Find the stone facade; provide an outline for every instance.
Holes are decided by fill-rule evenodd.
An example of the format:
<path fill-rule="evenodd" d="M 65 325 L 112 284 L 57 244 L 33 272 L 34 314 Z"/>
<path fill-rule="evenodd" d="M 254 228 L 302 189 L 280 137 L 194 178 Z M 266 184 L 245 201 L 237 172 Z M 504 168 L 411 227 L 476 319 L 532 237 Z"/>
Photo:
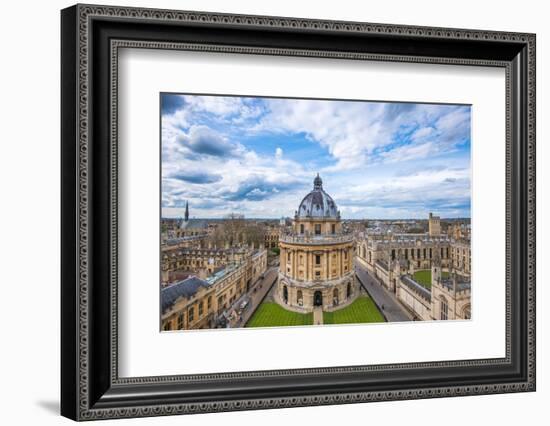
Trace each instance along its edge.
<path fill-rule="evenodd" d="M 175 330 L 209 328 L 215 328 L 220 315 L 249 290 L 251 285 L 261 278 L 267 267 L 267 251 L 262 249 L 252 253 L 235 263 L 229 264 L 211 275 L 203 279 L 193 276 L 165 287 L 161 291 L 161 302 L 162 306 L 161 321 L 162 331 Z"/>
<path fill-rule="evenodd" d="M 265 246 L 267 248 L 277 248 L 279 245 L 279 239 L 280 229 L 277 227 L 269 227 L 266 231 L 264 238 Z"/>
<path fill-rule="evenodd" d="M 291 230 L 279 236 L 280 258 L 280 268 L 276 299 L 285 308 L 302 312 L 311 312 L 317 305 L 324 310 L 333 310 L 345 306 L 355 299 L 359 292 L 353 264 L 355 253 L 355 244 L 353 235 L 343 233 L 340 215 L 333 200 L 322 188 L 322 180 L 317 176 L 314 182 L 314 188 L 302 201 L 296 213 Z"/>
<path fill-rule="evenodd" d="M 397 298 L 417 320 L 454 320 L 471 318 L 471 284 L 469 276 L 459 275 L 451 267 L 448 278 L 443 278 L 443 270 L 440 260 L 437 256 L 431 266 L 431 285 L 430 290 L 414 280 L 410 274 L 402 275 L 399 280 L 396 291 Z"/>
<path fill-rule="evenodd" d="M 366 267 L 368 271 L 381 280 L 388 289 L 395 290 L 399 275 L 393 274 L 395 261 L 402 260 L 407 262 L 407 271 L 413 274 L 415 270 L 429 269 L 435 256 L 439 256 L 444 267 L 448 267 L 451 263 L 451 249 L 452 241 L 445 236 L 437 237 L 429 237 L 425 235 L 412 237 L 386 238 L 363 236 L 358 238 L 357 249 L 357 261 Z"/>
<path fill-rule="evenodd" d="M 162 252 L 161 278 L 162 284 L 165 285 L 173 281 L 173 277 L 179 272 L 191 272 L 203 278 L 212 274 L 217 270 L 229 264 L 242 262 L 254 254 L 254 249 L 245 246 L 222 249 L 213 248 L 207 249 L 205 248 L 179 249 Z"/>
<path fill-rule="evenodd" d="M 385 287 L 394 294 L 397 300 L 418 320 L 470 319 L 471 315 L 471 251 L 469 238 L 455 239 L 457 228 L 450 228 L 451 236 L 441 233 L 439 226 L 439 218 L 430 214 L 430 230 L 427 234 L 374 235 L 362 234 L 358 236 L 356 261 L 362 265 Z M 414 280 L 414 273 L 419 270 L 431 270 L 431 286 L 426 287 Z M 464 225 L 460 229 L 465 230 Z"/>
<path fill-rule="evenodd" d="M 465 320 L 471 318 L 471 285 L 469 277 L 460 275 L 456 273 L 452 270 L 449 278 L 442 278 L 441 269 L 436 263 L 432 268 L 431 306 L 431 317 L 435 320 L 455 320 L 460 319 Z"/>
<path fill-rule="evenodd" d="M 429 236 L 432 237 L 439 237 L 441 234 L 441 229 L 440 218 L 439 216 L 435 216 L 431 213 L 429 213 L 428 225 L 429 231 Z"/>
<path fill-rule="evenodd" d="M 465 274 L 471 274 L 471 252 L 470 241 L 465 239 L 459 240 L 453 240 L 451 247 L 451 255 L 452 265 L 455 270 L 462 272 Z"/>

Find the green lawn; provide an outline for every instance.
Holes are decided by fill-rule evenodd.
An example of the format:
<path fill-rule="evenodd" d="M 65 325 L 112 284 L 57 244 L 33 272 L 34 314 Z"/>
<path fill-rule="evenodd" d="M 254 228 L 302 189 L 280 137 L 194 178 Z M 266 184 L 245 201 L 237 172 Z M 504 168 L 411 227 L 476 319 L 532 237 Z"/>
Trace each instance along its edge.
<path fill-rule="evenodd" d="M 431 288 L 431 270 L 419 270 L 414 273 L 413 278 L 415 281 L 422 285 L 426 288 L 429 289 Z M 449 277 L 449 273 L 443 270 L 442 274 L 442 278 L 447 278 Z"/>
<path fill-rule="evenodd" d="M 305 314 L 295 313 L 284 309 L 276 303 L 272 302 L 263 302 L 258 308 L 246 325 L 246 327 L 265 327 L 294 326 L 313 325 L 313 313 Z"/>
<path fill-rule="evenodd" d="M 360 296 L 350 305 L 342 309 L 332 312 L 323 312 L 323 320 L 324 324 L 339 324 L 362 323 L 368 323 L 385 322 L 384 318 L 371 298 L 367 296 Z"/>

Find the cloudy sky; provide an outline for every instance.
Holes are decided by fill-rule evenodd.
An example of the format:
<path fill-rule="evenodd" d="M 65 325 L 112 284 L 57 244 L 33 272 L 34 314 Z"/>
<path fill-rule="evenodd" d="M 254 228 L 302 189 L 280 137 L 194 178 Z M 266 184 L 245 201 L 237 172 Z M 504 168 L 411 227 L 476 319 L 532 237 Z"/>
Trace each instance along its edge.
<path fill-rule="evenodd" d="M 303 197 L 311 190 L 316 172 L 321 174 L 324 188 L 335 200 L 344 218 L 426 218 L 430 211 L 447 218 L 470 216 L 471 171 L 470 166 L 470 106 L 450 105 L 319 100 L 161 94 L 162 194 L 162 217 L 182 217 L 186 201 L 190 201 L 190 217 L 205 218 L 222 217 L 232 212 L 241 213 L 250 218 L 276 218 L 293 215 Z"/>

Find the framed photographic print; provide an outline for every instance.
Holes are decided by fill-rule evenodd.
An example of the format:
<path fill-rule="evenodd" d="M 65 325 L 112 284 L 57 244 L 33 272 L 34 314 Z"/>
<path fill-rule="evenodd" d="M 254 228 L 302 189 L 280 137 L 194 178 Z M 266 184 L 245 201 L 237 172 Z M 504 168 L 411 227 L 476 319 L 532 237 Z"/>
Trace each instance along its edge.
<path fill-rule="evenodd" d="M 148 416 L 528 391 L 535 391 L 535 38 L 532 34 L 83 5 L 62 10 L 62 304 L 62 415 L 77 420 Z"/>

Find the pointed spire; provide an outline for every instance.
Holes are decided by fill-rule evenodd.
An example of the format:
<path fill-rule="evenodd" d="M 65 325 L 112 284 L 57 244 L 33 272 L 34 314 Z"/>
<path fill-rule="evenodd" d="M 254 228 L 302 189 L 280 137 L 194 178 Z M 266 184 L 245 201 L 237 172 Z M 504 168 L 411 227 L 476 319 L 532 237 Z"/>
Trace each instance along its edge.
<path fill-rule="evenodd" d="M 188 201 L 186 201 L 185 214 L 185 221 L 186 223 L 189 219 L 189 210 Z"/>

